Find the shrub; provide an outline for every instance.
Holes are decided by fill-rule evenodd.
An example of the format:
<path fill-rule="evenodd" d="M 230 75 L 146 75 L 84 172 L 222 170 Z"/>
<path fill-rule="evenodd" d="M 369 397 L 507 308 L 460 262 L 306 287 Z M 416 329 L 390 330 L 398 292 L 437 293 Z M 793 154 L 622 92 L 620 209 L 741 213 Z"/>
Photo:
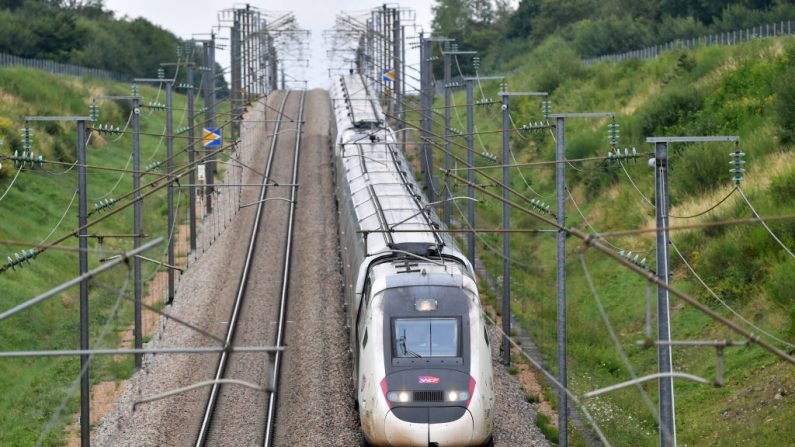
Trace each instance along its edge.
<path fill-rule="evenodd" d="M 650 40 L 650 26 L 630 17 L 620 17 L 612 16 L 605 19 L 590 20 L 590 19 L 583 20 L 574 25 L 573 30 L 575 48 L 582 57 L 591 57 L 615 53 L 621 53 L 646 46 Z"/>
<path fill-rule="evenodd" d="M 783 175 L 773 177 L 771 180 L 770 191 L 770 195 L 775 203 L 784 204 L 789 204 L 795 201 L 795 170 L 791 170 Z"/>
<path fill-rule="evenodd" d="M 791 65 L 781 77 L 775 82 L 775 96 L 774 105 L 776 121 L 779 126 L 779 133 L 782 143 L 788 144 L 795 143 L 795 85 L 792 81 L 795 77 L 795 65 Z M 791 58 L 791 64 L 795 63 Z"/>
<path fill-rule="evenodd" d="M 792 292 L 795 288 L 795 275 L 791 274 L 795 267 L 795 262 L 789 259 L 773 266 L 769 274 L 769 279 L 766 283 L 766 288 L 770 299 L 787 311 L 788 323 L 787 331 L 791 334 L 795 335 L 795 296 Z"/>
<path fill-rule="evenodd" d="M 715 147 L 715 145 L 698 145 L 684 146 L 680 145 L 674 147 L 681 150 L 671 155 L 670 172 L 670 179 L 671 199 L 673 204 L 687 196 L 702 194 L 720 185 L 725 185 L 730 179 L 727 151 L 722 147 Z"/>
<path fill-rule="evenodd" d="M 633 124 L 633 136 L 639 138 L 654 136 L 657 132 L 695 118 L 696 113 L 704 106 L 704 92 L 690 85 L 673 85 L 663 91 L 656 101 L 651 101 L 643 108 L 639 110 Z"/>
<path fill-rule="evenodd" d="M 579 57 L 569 43 L 558 37 L 551 37 L 538 47 L 533 56 L 533 65 L 529 68 L 535 72 L 533 88 L 539 91 L 552 93 L 565 81 L 581 79 L 586 72 L 580 61 Z"/>

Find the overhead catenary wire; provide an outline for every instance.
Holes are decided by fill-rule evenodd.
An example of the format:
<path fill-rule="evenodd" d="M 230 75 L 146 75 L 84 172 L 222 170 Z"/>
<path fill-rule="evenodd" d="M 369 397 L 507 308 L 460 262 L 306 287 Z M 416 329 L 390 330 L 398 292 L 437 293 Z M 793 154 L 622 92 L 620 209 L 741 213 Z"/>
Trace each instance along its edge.
<path fill-rule="evenodd" d="M 678 248 L 672 239 L 670 243 L 674 251 L 690 272 L 697 280 L 710 294 L 717 301 L 730 312 L 747 325 L 754 330 L 783 345 L 789 348 L 795 348 L 795 344 L 789 342 L 780 338 L 766 330 L 755 324 L 741 314 L 732 307 L 715 292 L 703 279 L 695 270 Z"/>
<path fill-rule="evenodd" d="M 599 235 L 586 234 L 576 229 L 563 226 L 545 216 L 523 207 L 511 200 L 504 199 L 499 195 L 477 185 L 472 184 L 465 179 L 447 171 L 446 175 L 449 175 L 466 184 L 470 184 L 475 188 L 486 194 L 503 202 L 525 214 L 543 222 L 582 240 L 587 248 L 592 247 L 606 255 L 630 270 L 679 298 L 688 304 L 739 334 L 789 363 L 795 364 L 795 358 L 763 339 L 739 326 L 689 295 L 667 284 L 652 273 L 640 267 L 625 259 L 599 240 Z"/>
<path fill-rule="evenodd" d="M 513 339 L 511 335 L 503 332 L 501 328 L 491 316 L 487 312 L 483 312 L 485 317 L 496 329 L 500 334 L 508 340 L 510 344 L 518 350 L 539 372 L 558 389 L 563 390 L 574 403 L 579 407 L 586 419 L 594 430 L 604 446 L 609 447 L 611 445 L 596 421 L 582 402 L 568 387 L 563 386 L 552 373 L 547 370 L 539 363 L 535 360 Z"/>
<path fill-rule="evenodd" d="M 16 181 L 19 175 L 22 171 L 22 169 L 18 169 L 11 182 L 1 197 L 0 195 L 0 201 L 2 201 L 6 196 L 12 188 Z"/>
<path fill-rule="evenodd" d="M 73 379 L 58 408 L 51 416 L 48 421 L 42 429 L 36 442 L 37 447 L 42 445 L 50 431 L 57 425 L 63 414 L 66 410 L 67 406 L 80 386 L 81 380 L 86 373 L 93 359 L 93 355 L 89 355 L 88 360 L 80 370 L 77 376 Z M 112 323 L 117 315 L 122 296 L 125 292 L 131 280 L 132 272 L 128 264 L 128 272 L 111 309 L 111 311 L 94 343 L 95 346 L 100 345 L 109 332 Z"/>
<path fill-rule="evenodd" d="M 56 224 L 51 230 L 46 237 L 41 240 L 38 245 L 43 245 L 57 230 L 60 226 L 66 216 L 71 208 L 78 193 L 78 189 L 75 189 L 74 193 L 73 193 L 69 203 L 63 213 L 59 220 Z"/>
<path fill-rule="evenodd" d="M 578 258 L 585 277 L 595 303 L 612 342 L 616 351 L 623 362 L 632 380 L 639 378 L 629 358 L 623 348 L 605 310 L 594 285 L 590 272 L 587 267 L 583 254 L 579 254 Z M 637 388 L 642 400 L 653 417 L 661 427 L 659 413 L 648 394 L 642 386 L 638 383 Z"/>

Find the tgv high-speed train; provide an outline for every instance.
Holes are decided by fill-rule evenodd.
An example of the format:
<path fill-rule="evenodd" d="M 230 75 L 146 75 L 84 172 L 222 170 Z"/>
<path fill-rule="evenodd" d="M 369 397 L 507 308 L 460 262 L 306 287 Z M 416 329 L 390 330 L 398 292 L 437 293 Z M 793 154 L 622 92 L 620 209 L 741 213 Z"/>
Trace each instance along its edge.
<path fill-rule="evenodd" d="M 367 443 L 382 446 L 478 446 L 492 444 L 493 408 L 494 400 L 490 349 L 472 266 L 448 235 L 433 231 L 439 228 L 436 216 L 423 196 L 376 100 L 371 97 L 360 75 L 351 73 L 335 79 L 332 96 L 338 134 L 335 149 L 336 191 L 339 209 L 346 310 L 349 321 L 354 380 L 362 430 Z"/>

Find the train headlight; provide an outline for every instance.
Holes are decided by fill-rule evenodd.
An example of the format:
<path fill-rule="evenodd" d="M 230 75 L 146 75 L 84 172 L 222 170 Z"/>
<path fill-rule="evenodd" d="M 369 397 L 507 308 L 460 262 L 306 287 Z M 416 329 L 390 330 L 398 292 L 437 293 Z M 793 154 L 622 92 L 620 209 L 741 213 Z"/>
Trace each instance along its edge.
<path fill-rule="evenodd" d="M 431 311 L 436 310 L 438 304 L 436 299 L 426 298 L 422 298 L 415 301 L 415 310 L 420 312 Z"/>
<path fill-rule="evenodd" d="M 388 392 L 386 396 L 389 401 L 394 402 L 400 402 L 402 403 L 409 402 L 411 399 L 410 393 L 406 391 L 396 392 L 398 391 L 392 391 Z"/>
<path fill-rule="evenodd" d="M 466 391 L 449 391 L 447 394 L 447 400 L 451 402 L 464 401 L 468 401 L 470 398 L 470 393 Z"/>

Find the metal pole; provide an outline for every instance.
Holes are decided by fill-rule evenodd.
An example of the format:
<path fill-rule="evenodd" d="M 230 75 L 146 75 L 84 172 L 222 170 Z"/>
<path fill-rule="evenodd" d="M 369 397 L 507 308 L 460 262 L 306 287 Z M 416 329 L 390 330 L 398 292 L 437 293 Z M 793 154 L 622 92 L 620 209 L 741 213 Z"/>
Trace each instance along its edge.
<path fill-rule="evenodd" d="M 401 121 L 398 127 L 401 131 L 405 128 L 404 121 L 406 117 L 405 112 L 406 77 L 406 50 L 405 29 L 405 25 L 402 24 L 400 34 L 401 42 L 400 63 L 401 67 L 400 70 L 401 95 L 399 103 L 399 116 Z M 405 150 L 405 144 L 406 138 L 405 132 L 401 132 L 401 137 L 403 142 L 404 152 Z"/>
<path fill-rule="evenodd" d="M 399 10 L 393 7 L 392 11 L 393 21 L 392 25 L 393 43 L 393 71 L 394 69 L 392 112 L 393 116 L 401 117 L 399 112 L 401 101 L 401 80 L 402 76 L 401 67 L 401 62 L 402 54 L 400 51 L 401 48 Z M 399 130 L 403 127 L 399 123 L 396 128 Z"/>
<path fill-rule="evenodd" d="M 502 346 L 503 364 L 509 366 L 511 362 L 510 353 L 510 342 L 508 338 L 510 335 L 511 321 L 510 287 L 510 262 L 508 261 L 510 257 L 510 233 L 506 231 L 503 234 L 503 275 L 502 318 L 503 334 Z M 503 185 L 502 192 L 503 202 L 502 219 L 503 229 L 506 230 L 510 228 L 510 206 L 507 204 L 510 198 L 508 189 L 510 182 L 508 162 L 509 158 L 509 96 L 503 93 L 502 98 L 503 124 L 502 155 L 503 166 L 502 171 L 502 181 Z"/>
<path fill-rule="evenodd" d="M 140 169 L 140 99 L 136 96 L 132 101 L 133 116 L 132 117 L 133 131 L 132 138 L 133 160 L 133 189 L 135 192 L 135 202 L 133 206 L 134 221 L 133 223 L 134 229 L 133 248 L 136 249 L 141 246 L 142 222 L 142 202 L 140 190 L 140 180 L 141 176 Z M 134 274 L 134 344 L 136 349 L 142 348 L 142 325 L 141 304 L 142 296 L 141 259 L 137 257 L 133 258 Z M 135 366 L 136 370 L 140 369 L 142 364 L 142 356 L 139 354 L 135 354 Z"/>
<path fill-rule="evenodd" d="M 665 284 L 670 284 L 668 247 L 669 243 L 668 220 L 669 207 L 668 198 L 668 142 L 656 142 L 655 147 L 656 166 L 655 171 L 655 195 L 657 235 L 657 275 L 659 280 Z M 659 378 L 660 447 L 671 447 L 676 445 L 674 392 L 672 376 Z M 658 286 L 657 290 L 658 306 L 658 373 L 666 374 L 672 372 L 672 360 L 671 347 L 667 344 L 670 340 L 669 292 L 666 288 Z"/>
<path fill-rule="evenodd" d="M 231 36 L 230 43 L 231 70 L 232 108 L 232 112 L 234 117 L 232 129 L 232 139 L 239 135 L 240 125 L 238 118 L 240 112 L 239 108 L 241 101 L 241 60 L 240 35 L 240 30 L 239 13 L 236 9 L 234 12 L 234 24 L 230 31 Z"/>
<path fill-rule="evenodd" d="M 195 123 L 194 108 L 193 63 L 189 62 L 186 69 L 186 81 L 188 85 L 187 91 L 188 135 L 188 159 L 190 167 L 188 174 L 188 180 L 190 185 L 195 185 L 195 172 L 196 168 L 194 165 L 195 158 L 194 143 L 195 134 L 194 129 Z M 195 253 L 197 247 L 196 240 L 196 193 L 195 186 L 189 186 L 189 217 L 190 251 Z"/>
<path fill-rule="evenodd" d="M 444 157 L 444 168 L 446 172 L 450 169 L 451 161 L 451 107 L 451 95 L 452 93 L 450 85 L 451 81 L 451 55 L 448 51 L 443 53 L 444 73 L 444 102 L 445 106 L 444 123 L 445 154 Z M 443 222 L 446 227 L 450 226 L 451 217 L 450 188 L 450 176 L 445 176 L 445 183 L 443 192 Z"/>
<path fill-rule="evenodd" d="M 167 173 L 170 181 L 173 177 L 173 82 L 166 82 L 166 105 L 167 109 L 166 120 L 166 125 Z M 167 204 L 168 210 L 167 214 L 168 260 L 168 265 L 175 266 L 174 241 L 174 236 L 177 232 L 175 227 L 173 182 L 170 182 L 167 191 Z M 175 273 L 173 268 L 167 268 L 168 284 L 167 304 L 172 304 L 175 293 Z"/>
<path fill-rule="evenodd" d="M 206 118 L 207 127 L 214 128 L 216 123 L 215 117 L 216 95 L 215 45 L 215 34 L 212 33 L 208 48 L 209 64 L 209 81 L 208 100 Z M 212 200 L 215 164 L 213 155 L 207 156 L 206 169 L 207 186 L 206 193 L 206 211 L 208 214 L 212 212 Z M 207 148 L 206 151 L 211 152 L 215 148 Z"/>
<path fill-rule="evenodd" d="M 76 146 L 78 169 L 78 226 L 80 230 L 78 234 L 79 244 L 79 274 L 83 275 L 88 272 L 88 257 L 87 202 L 86 133 L 86 120 L 77 120 L 77 148 Z M 81 387 L 81 410 L 80 415 L 81 437 L 81 446 L 86 447 L 90 445 L 90 378 L 89 369 L 90 355 L 80 355 L 80 366 L 82 374 L 80 379 Z M 89 281 L 87 277 L 80 282 L 80 350 L 89 350 L 89 310 L 88 291 Z"/>
<path fill-rule="evenodd" d="M 425 179 L 428 202 L 436 202 L 435 191 L 435 184 L 433 174 L 433 156 L 431 148 L 430 140 L 433 129 L 430 110 L 432 106 L 433 94 L 431 85 L 432 53 L 432 39 L 423 39 L 421 32 L 420 36 L 421 42 L 421 97 L 422 119 L 423 123 L 421 136 L 422 144 L 422 160 L 425 171 Z"/>
<path fill-rule="evenodd" d="M 469 183 L 467 187 L 467 217 L 469 228 L 475 228 L 474 189 L 472 185 L 474 184 L 474 171 L 472 168 L 474 164 L 474 80 L 467 78 L 466 83 L 467 119 L 467 163 L 469 168 L 467 170 L 467 179 Z M 475 233 L 470 231 L 467 235 L 467 256 L 474 269 L 475 263 Z"/>
<path fill-rule="evenodd" d="M 558 230 L 557 237 L 557 302 L 558 380 L 562 386 L 558 391 L 559 446 L 564 447 L 568 446 L 567 433 L 568 408 L 567 403 L 568 397 L 565 390 L 567 386 L 567 352 L 566 279 L 566 233 L 562 230 Z M 559 116 L 556 121 L 557 142 L 556 147 L 556 199 L 557 223 L 563 228 L 565 224 L 565 201 L 566 197 L 565 186 L 565 145 L 564 141 L 565 133 L 565 118 Z"/>

